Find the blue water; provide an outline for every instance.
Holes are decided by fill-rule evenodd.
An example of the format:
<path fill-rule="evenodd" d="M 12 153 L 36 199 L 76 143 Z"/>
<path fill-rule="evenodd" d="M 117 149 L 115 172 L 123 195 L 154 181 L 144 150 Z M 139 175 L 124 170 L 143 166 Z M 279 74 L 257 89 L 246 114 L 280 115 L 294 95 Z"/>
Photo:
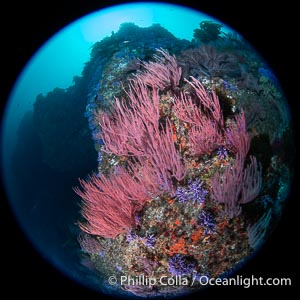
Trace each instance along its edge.
<path fill-rule="evenodd" d="M 186 8 L 167 4 L 144 3 L 140 4 L 131 4 L 113 7 L 94 13 L 76 21 L 65 28 L 49 39 L 33 56 L 17 79 L 14 87 L 8 100 L 2 123 L 2 134 L 1 138 L 3 174 L 4 181 L 13 211 L 21 226 L 35 246 L 54 264 L 80 281 L 82 274 L 77 269 L 79 264 L 76 260 L 75 240 L 70 235 L 76 236 L 76 229 L 75 222 L 77 218 L 78 206 L 72 187 L 77 184 L 77 177 L 82 177 L 96 167 L 96 152 L 90 154 L 90 161 L 75 174 L 67 177 L 65 173 L 57 170 L 45 162 L 35 123 L 31 119 L 36 97 L 41 94 L 45 96 L 55 88 L 68 89 L 73 83 L 73 78 L 80 75 L 86 62 L 90 59 L 90 51 L 93 44 L 118 31 L 120 24 L 127 22 L 131 22 L 141 27 L 147 27 L 157 23 L 168 30 L 177 38 L 191 40 L 193 35 L 193 30 L 199 27 L 200 22 L 210 17 Z M 57 123 L 68 117 L 69 111 L 64 111 Z M 224 24 L 223 31 L 231 31 Z M 72 149 L 64 149 L 64 151 L 72 153 Z M 55 124 L 49 124 L 49 128 L 57 126 Z M 76 107 L 76 97 L 74 97 L 74 107 Z M 83 150 L 82 155 L 87 155 Z"/>
<path fill-rule="evenodd" d="M 91 46 L 96 42 L 118 30 L 120 25 L 125 22 L 132 22 L 141 27 L 147 27 L 157 23 L 174 34 L 177 38 L 191 40 L 193 33 L 193 29 L 197 28 L 202 20 L 206 19 L 207 16 L 196 11 L 184 7 L 166 4 L 152 3 L 137 3 L 118 6 L 109 8 L 93 13 L 74 22 L 49 39 L 37 52 L 30 60 L 17 80 L 14 88 L 11 93 L 4 119 L 3 135 L 5 140 L 9 140 L 8 144 L 14 147 L 15 143 L 14 137 L 18 126 L 25 112 L 31 109 L 37 95 L 41 93 L 46 94 L 56 87 L 63 88 L 67 88 L 72 84 L 74 76 L 80 75 L 84 65 L 89 59 Z M 7 149 L 3 156 L 9 155 L 12 149 Z M 225 26 L 222 31 L 229 31 L 230 29 Z M 174 20 L 180 20 L 180 22 L 174 22 Z"/>

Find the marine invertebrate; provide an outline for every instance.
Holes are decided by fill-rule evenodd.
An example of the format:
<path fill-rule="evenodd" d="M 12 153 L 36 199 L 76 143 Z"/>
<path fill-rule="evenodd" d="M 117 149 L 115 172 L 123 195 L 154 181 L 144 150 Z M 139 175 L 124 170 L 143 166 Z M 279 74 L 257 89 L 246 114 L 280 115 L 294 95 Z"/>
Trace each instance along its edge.
<path fill-rule="evenodd" d="M 131 231 L 133 230 L 131 230 L 127 232 L 126 237 L 126 241 L 129 242 L 130 242 L 136 239 L 137 237 L 137 235 L 133 232 Z"/>
<path fill-rule="evenodd" d="M 162 49 L 157 49 L 158 54 L 153 55 L 155 61 L 146 62 L 142 62 L 142 66 L 148 71 L 142 72 L 137 75 L 146 85 L 157 88 L 161 90 L 165 89 L 166 87 L 170 87 L 174 89 L 178 86 L 181 76 L 181 68 L 178 64 L 175 56 L 171 56 L 166 50 Z"/>
<path fill-rule="evenodd" d="M 164 64 L 156 56 L 158 62 L 145 64 L 145 71 L 130 81 L 128 89 L 124 91 L 127 97 L 121 101 L 117 98 L 111 114 L 102 111 L 98 113 L 96 117 L 101 127 L 101 132 L 98 137 L 102 139 L 104 144 L 103 151 L 121 156 L 135 156 L 137 161 L 142 165 L 145 165 L 145 160 L 148 160 L 148 167 L 152 169 L 157 176 L 157 178 L 167 190 L 172 191 L 171 181 L 172 177 L 179 181 L 184 178 L 186 171 L 185 163 L 181 159 L 180 155 L 174 144 L 173 137 L 173 132 L 171 127 L 170 120 L 167 119 L 163 128 L 159 121 L 159 98 L 158 91 L 161 87 L 159 83 L 157 87 L 154 81 L 161 82 L 161 75 L 165 73 L 161 72 L 155 78 L 153 75 L 154 69 Z M 168 66 L 162 69 L 165 72 L 169 72 L 169 84 L 178 83 L 181 68 Z M 170 56 L 167 52 L 160 50 L 165 60 L 170 61 L 174 64 L 174 57 Z M 144 82 L 145 81 L 151 86 L 151 90 Z M 178 72 L 174 75 L 173 68 Z"/>
<path fill-rule="evenodd" d="M 145 236 L 141 237 L 140 238 L 140 239 L 144 245 L 150 248 L 154 248 L 155 246 L 156 241 L 155 238 L 154 234 L 146 234 Z"/>
<path fill-rule="evenodd" d="M 103 152 L 112 153 L 118 156 L 133 157 L 126 167 L 118 167 L 113 174 L 99 178 L 92 176 L 89 181 L 80 181 L 85 191 L 75 190 L 84 199 L 83 208 L 83 216 L 87 219 L 87 224 L 81 223 L 81 229 L 90 234 L 96 234 L 107 237 L 114 237 L 119 233 L 126 231 L 135 225 L 135 214 L 142 209 L 147 199 L 168 192 L 172 197 L 176 194 L 179 201 L 186 202 L 189 198 L 194 202 L 202 203 L 208 193 L 199 179 L 189 180 L 187 188 L 180 187 L 176 188 L 176 184 L 185 178 L 187 170 L 185 159 L 175 145 L 174 134 L 174 125 L 171 121 L 171 116 L 165 116 L 164 124 L 160 120 L 160 108 L 159 89 L 164 89 L 167 85 L 174 88 L 178 85 L 181 71 L 176 62 L 175 58 L 163 50 L 159 49 L 154 62 L 144 63 L 144 70 L 129 81 L 128 89 L 123 88 L 126 97 L 121 100 L 117 99 L 110 112 L 100 110 L 96 116 L 101 128 L 98 139 L 103 141 Z M 186 83 L 191 89 L 188 94 L 181 92 L 173 97 L 173 113 L 179 120 L 193 125 L 189 132 L 189 138 L 190 154 L 200 156 L 205 153 L 210 153 L 215 149 L 226 144 L 226 148 L 235 153 L 237 157 L 233 168 L 227 166 L 222 175 L 218 170 L 212 182 L 214 198 L 219 202 L 225 204 L 225 211 L 232 217 L 240 213 L 240 204 L 252 201 L 258 193 L 261 185 L 261 173 L 257 166 L 255 158 L 251 158 L 251 164 L 243 172 L 243 164 L 250 146 L 250 138 L 246 131 L 245 118 L 243 112 L 230 121 L 226 127 L 218 98 L 214 91 L 207 92 L 201 83 L 192 76 Z M 156 68 L 158 76 L 154 76 Z"/>
<path fill-rule="evenodd" d="M 214 199 L 218 202 L 224 204 L 224 212 L 231 218 L 238 216 L 241 212 L 241 205 L 252 201 L 257 196 L 260 191 L 262 182 L 262 169 L 260 164 L 258 164 L 256 158 L 251 156 L 250 159 L 250 163 L 244 170 L 244 157 L 238 154 L 233 165 L 230 164 L 226 166 L 223 173 L 217 171 L 212 180 L 212 191 Z"/>
<path fill-rule="evenodd" d="M 188 201 L 188 200 L 192 200 L 195 203 L 203 203 L 205 200 L 205 198 L 208 194 L 208 190 L 206 190 L 203 186 L 204 182 L 202 181 L 198 178 L 197 178 L 193 180 L 189 180 L 188 185 L 185 187 L 179 186 L 176 191 L 176 196 L 179 202 L 184 203 Z"/>
<path fill-rule="evenodd" d="M 205 153 L 213 151 L 219 145 L 223 144 L 224 140 L 222 133 L 224 126 L 224 122 L 218 98 L 215 92 L 208 93 L 200 82 L 192 76 L 190 81 L 185 80 L 192 88 L 196 98 L 181 93 L 179 97 L 175 97 L 174 110 L 175 115 L 181 120 L 193 125 L 189 134 L 190 153 L 193 155 L 201 155 Z"/>
<path fill-rule="evenodd" d="M 190 198 L 189 192 L 187 188 L 180 186 L 178 186 L 176 190 L 176 198 L 177 198 L 179 202 L 183 203 L 187 202 Z"/>
<path fill-rule="evenodd" d="M 191 277 L 209 273 L 212 277 L 221 276 L 236 265 L 250 250 L 246 229 L 250 209 L 244 209 L 245 204 L 254 200 L 260 192 L 262 184 L 262 167 L 254 155 L 260 159 L 259 153 L 251 151 L 252 155 L 248 156 L 251 140 L 250 135 L 247 131 L 244 110 L 234 98 L 236 92 L 236 81 L 231 79 L 227 82 L 220 78 L 210 79 L 198 77 L 182 78 L 181 71 L 175 56 L 171 56 L 166 50 L 160 49 L 156 53 L 154 59 L 140 64 L 141 68 L 134 74 L 128 75 L 128 80 L 122 83 L 122 92 L 110 104 L 109 108 L 100 105 L 93 117 L 100 129 L 96 134 L 97 140 L 103 141 L 99 148 L 103 156 L 99 163 L 99 178 L 96 184 L 84 184 L 81 194 L 83 201 L 83 216 L 86 220 L 80 226 L 83 231 L 95 229 L 94 234 L 103 237 L 107 254 L 104 259 L 98 254 L 96 264 L 103 267 L 111 273 L 117 270 L 122 274 L 146 274 L 157 279 L 162 274 Z M 170 293 L 165 288 L 156 284 L 155 289 L 159 294 Z M 124 284 L 122 288 L 136 293 L 130 285 Z M 104 203 L 104 210 L 94 208 Z M 111 191 L 106 190 L 106 183 L 111 185 Z M 94 196 L 95 200 L 90 201 L 90 195 Z M 104 227 L 100 226 L 102 222 L 106 223 Z M 98 218 L 102 221 L 93 221 Z"/>
<path fill-rule="evenodd" d="M 203 228 L 204 226 L 204 234 L 206 235 L 213 232 L 214 228 L 216 224 L 215 220 L 212 214 L 203 210 L 202 209 L 198 217 L 199 221 L 199 223 Z"/>
<path fill-rule="evenodd" d="M 180 254 L 176 254 L 168 259 L 168 267 L 169 271 L 172 275 L 173 276 L 182 276 L 191 275 L 193 272 L 196 266 L 195 262 L 187 256 Z"/>
<path fill-rule="evenodd" d="M 269 209 L 267 213 L 263 214 L 259 220 L 255 223 L 247 227 L 247 231 L 249 244 L 253 249 L 257 249 L 261 244 L 266 235 L 266 233 L 268 229 L 272 214 L 272 209 Z"/>
<path fill-rule="evenodd" d="M 151 92 L 141 79 L 148 76 L 154 80 L 153 71 L 156 67 L 159 71 L 164 61 L 156 57 L 157 62 L 145 64 L 146 70 L 130 82 L 128 90 L 123 89 L 127 97 L 127 102 L 117 99 L 111 113 L 100 111 L 96 117 L 101 127 L 101 132 L 98 138 L 102 140 L 104 145 L 103 151 L 126 156 L 135 156 L 135 163 L 128 163 L 127 169 L 121 166 L 108 176 L 103 175 L 99 178 L 93 175 L 88 181 L 80 180 L 83 190 L 75 189 L 76 193 L 84 199 L 82 213 L 88 223 L 80 223 L 81 229 L 88 233 L 108 237 L 112 237 L 131 228 L 135 223 L 134 215 L 141 210 L 148 197 L 157 195 L 163 190 L 174 193 L 173 178 L 179 181 L 185 177 L 186 167 L 175 147 L 170 120 L 166 120 L 164 129 L 159 122 L 159 104 L 158 91 L 153 82 L 147 81 L 153 87 Z M 178 84 L 180 69 L 174 65 L 176 59 L 163 50 L 158 50 L 168 62 L 173 63 L 162 68 L 164 72 L 175 69 L 177 73 L 170 71 L 170 78 L 176 78 L 167 84 Z M 157 76 L 157 82 L 161 82 L 161 77 Z"/>
<path fill-rule="evenodd" d="M 146 246 L 150 248 L 154 248 L 156 242 L 154 234 L 147 234 L 143 236 L 140 236 L 135 233 L 131 231 L 129 231 L 126 236 L 126 241 L 130 243 L 130 242 L 135 241 L 139 241 Z"/>
<path fill-rule="evenodd" d="M 217 153 L 220 159 L 226 159 L 228 157 L 228 153 L 227 149 L 223 146 L 220 146 L 217 151 Z"/>
<path fill-rule="evenodd" d="M 237 153 L 243 158 L 245 158 L 248 152 L 249 151 L 251 138 L 247 132 L 246 127 L 245 116 L 243 112 L 241 114 L 235 115 L 234 120 L 235 118 L 235 122 L 231 122 L 229 126 L 227 127 L 226 132 L 226 147 L 230 150 L 235 153 Z"/>
<path fill-rule="evenodd" d="M 209 78 L 216 77 L 226 78 L 227 77 L 239 77 L 242 73 L 238 57 L 231 52 L 222 51 L 222 52 L 219 51 L 214 47 L 210 45 L 202 45 L 197 48 L 188 49 L 182 52 L 180 59 L 180 64 L 182 67 L 182 72 L 185 77 L 187 73 L 195 77 L 204 76 Z"/>
<path fill-rule="evenodd" d="M 171 276 L 172 264 L 175 269 L 172 274 L 193 273 L 198 282 L 201 275 L 208 274 L 213 278 L 229 276 L 238 264 L 256 250 L 256 241 L 266 239 L 259 228 L 255 234 L 255 225 L 268 209 L 272 209 L 270 226 L 277 221 L 289 188 L 291 156 L 287 148 L 293 147 L 281 134 L 290 120 L 277 118 L 285 112 L 274 107 L 284 98 L 281 91 L 261 74 L 258 67 L 266 65 L 250 53 L 243 40 L 230 44 L 230 36 L 209 44 L 210 48 L 200 47 L 209 56 L 193 64 L 178 61 L 185 49 L 196 47 L 197 41 L 178 40 L 158 25 L 142 29 L 130 24 L 97 45 L 81 76 L 74 79 L 74 86 L 39 98 L 32 123 L 31 114 L 21 124 L 15 157 L 19 157 L 28 141 L 34 140 L 39 144 L 36 133 L 43 143 L 43 152 L 63 154 L 58 160 L 52 155 L 53 162 L 58 166 L 71 148 L 79 150 L 74 158 L 85 168 L 67 175 L 46 171 L 47 185 L 39 184 L 29 189 L 28 161 L 14 160 L 13 174 L 23 173 L 21 195 L 28 194 L 31 222 L 37 219 L 49 228 L 59 210 L 60 221 L 72 222 L 79 198 L 70 201 L 68 183 L 74 182 L 71 177 L 92 171 L 96 174 L 84 180 L 80 190 L 82 215 L 77 223 L 71 222 L 70 231 L 58 235 L 63 242 L 70 241 L 71 235 L 79 233 L 81 252 L 70 248 L 77 243 L 67 243 L 65 250 L 74 251 L 94 265 L 95 274 L 80 271 L 91 284 L 109 293 L 126 289 L 141 296 L 174 296 L 182 288 L 171 284 L 167 287 L 160 285 L 136 287 L 132 282 L 118 283 L 113 287 L 108 286 L 108 276 L 133 278 L 143 274 L 158 281 L 161 276 Z M 49 144 L 47 130 L 51 132 L 59 131 L 63 142 Z M 246 72 L 253 83 L 246 88 L 241 83 Z M 80 136 L 89 138 L 93 156 L 84 146 L 85 140 Z M 65 143 L 65 129 L 78 133 L 69 137 L 69 143 Z M 195 287 L 187 285 L 186 292 L 202 287 L 199 281 Z M 45 120 L 45 113 L 53 109 L 56 113 Z M 59 106 L 49 103 L 59 94 Z M 28 138 L 26 126 L 34 130 L 34 135 Z M 236 186 L 227 182 L 227 176 L 233 182 L 237 179 Z M 53 174 L 59 182 L 51 185 Z M 37 233 L 39 238 L 39 226 L 31 226 Z M 263 191 L 259 193 L 263 174 Z M 59 119 L 67 122 L 56 122 L 55 115 Z M 253 115 L 259 122 L 251 122 Z M 39 210 L 42 202 L 46 210 Z M 281 109 L 287 106 L 281 101 Z M 63 166 L 58 169 L 66 173 Z M 230 204 L 231 195 L 235 203 Z M 92 131 L 92 141 L 88 129 Z M 53 130 L 53 124 L 59 125 Z M 30 172 L 36 175 L 42 172 Z"/>
<path fill-rule="evenodd" d="M 85 232 L 93 235 L 97 235 L 109 238 L 115 237 L 120 233 L 126 231 L 135 225 L 135 214 L 142 209 L 145 202 L 149 197 L 149 192 L 152 187 L 146 181 L 150 178 L 141 177 L 136 173 L 133 175 L 120 166 L 117 173 L 113 173 L 108 176 L 102 175 L 98 177 L 94 175 L 90 176 L 88 181 L 80 180 L 83 191 L 75 187 L 75 191 L 84 201 L 82 205 L 82 214 L 87 222 L 79 224 L 81 229 Z M 134 172 L 139 172 L 135 168 Z"/>

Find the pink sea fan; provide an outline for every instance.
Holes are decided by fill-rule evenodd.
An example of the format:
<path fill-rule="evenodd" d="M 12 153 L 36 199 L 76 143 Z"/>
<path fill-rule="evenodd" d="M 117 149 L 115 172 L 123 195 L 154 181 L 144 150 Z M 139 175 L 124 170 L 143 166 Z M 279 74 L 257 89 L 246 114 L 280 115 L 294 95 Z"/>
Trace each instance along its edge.
<path fill-rule="evenodd" d="M 253 201 L 260 191 L 262 184 L 262 169 L 260 164 L 258 164 L 255 157 L 250 157 L 250 163 L 244 171 L 244 157 L 241 155 L 237 155 L 236 159 L 233 165 L 227 165 L 222 173 L 217 171 L 212 180 L 212 188 L 213 198 L 218 202 L 224 204 L 224 210 L 225 214 L 232 218 L 239 215 L 241 212 L 241 204 L 244 204 Z"/>
<path fill-rule="evenodd" d="M 202 155 L 206 153 L 209 153 L 224 143 L 223 130 L 224 132 L 224 124 L 223 117 L 218 98 L 214 91 L 208 93 L 200 82 L 191 76 L 191 81 L 185 80 L 193 89 L 194 96 L 188 94 L 182 93 L 177 97 L 174 98 L 174 107 L 173 109 L 176 116 L 182 121 L 191 124 L 191 129 L 189 133 L 189 143 L 192 155 Z"/>
<path fill-rule="evenodd" d="M 170 55 L 166 50 L 162 49 L 157 49 L 158 54 L 154 54 L 154 61 L 146 62 L 142 62 L 142 65 L 146 70 L 138 74 L 137 77 L 141 79 L 147 86 L 158 88 L 159 90 L 163 90 L 168 87 L 175 89 L 179 84 L 181 76 L 181 67 L 179 67 L 175 56 Z"/>
<path fill-rule="evenodd" d="M 87 222 L 79 224 L 81 230 L 89 234 L 102 236 L 108 238 L 113 238 L 135 225 L 135 221 L 134 217 L 136 212 L 140 211 L 149 197 L 148 184 L 144 184 L 144 178 L 136 177 L 120 166 L 117 172 L 113 173 L 108 176 L 102 175 L 100 178 L 94 175 L 90 176 L 89 180 L 79 180 L 83 190 L 75 187 L 75 192 L 83 199 L 82 210 L 82 214 Z"/>
<path fill-rule="evenodd" d="M 191 155 L 202 155 L 206 153 L 210 153 L 218 147 L 223 144 L 223 137 L 221 132 L 218 128 L 214 121 L 207 120 L 203 122 L 203 126 L 193 126 L 190 131 L 189 136 L 189 143 L 191 150 Z"/>
<path fill-rule="evenodd" d="M 246 125 L 245 116 L 243 112 L 240 114 L 235 116 L 235 119 L 233 123 L 232 121 L 226 131 L 226 144 L 229 150 L 230 150 L 235 153 L 237 153 L 241 156 L 245 158 L 248 152 L 250 147 L 250 143 L 251 139 L 249 135 L 246 130 Z"/>

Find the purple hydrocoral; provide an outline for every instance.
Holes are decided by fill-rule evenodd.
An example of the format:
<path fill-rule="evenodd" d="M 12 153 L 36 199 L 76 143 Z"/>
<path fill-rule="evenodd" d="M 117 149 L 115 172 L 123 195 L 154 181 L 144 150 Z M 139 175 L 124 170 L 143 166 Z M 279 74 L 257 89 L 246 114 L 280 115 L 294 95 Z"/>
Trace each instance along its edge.
<path fill-rule="evenodd" d="M 180 276 L 189 275 L 193 273 L 195 269 L 196 265 L 194 261 L 190 260 L 188 257 L 181 254 L 176 254 L 168 259 L 168 267 L 169 271 L 172 275 L 173 276 Z"/>
<path fill-rule="evenodd" d="M 203 203 L 208 192 L 203 186 L 204 181 L 202 181 L 198 178 L 194 179 L 196 180 L 189 180 L 187 187 L 183 187 L 179 186 L 176 191 L 176 196 L 179 202 L 184 203 L 185 203 L 189 200 L 191 200 L 195 203 Z"/>
<path fill-rule="evenodd" d="M 203 183 L 205 183 L 198 178 L 196 180 L 192 181 L 189 182 L 189 189 L 191 196 L 192 199 L 194 203 L 199 202 L 199 203 L 203 203 L 205 201 L 205 197 L 208 193 L 208 191 L 207 190 L 203 188 Z"/>
<path fill-rule="evenodd" d="M 204 227 L 204 234 L 206 235 L 213 232 L 213 230 L 215 226 L 215 221 L 213 215 L 209 213 L 202 210 L 199 216 L 199 221 L 200 225 Z"/>
<path fill-rule="evenodd" d="M 188 191 L 186 188 L 179 186 L 176 191 L 176 196 L 179 202 L 183 203 L 187 202 L 190 198 Z"/>
<path fill-rule="evenodd" d="M 225 147 L 221 146 L 220 146 L 217 151 L 217 153 L 220 159 L 226 159 L 228 156 L 228 151 Z"/>
<path fill-rule="evenodd" d="M 129 243 L 135 240 L 139 241 L 146 246 L 150 248 L 154 248 L 156 242 L 154 234 L 147 234 L 143 236 L 140 236 L 135 233 L 131 231 L 129 231 L 126 236 L 126 241 Z"/>
<path fill-rule="evenodd" d="M 152 234 L 150 235 L 146 235 L 143 239 L 143 241 L 144 245 L 145 245 L 150 248 L 154 248 L 155 246 L 156 241 L 154 235 Z"/>
<path fill-rule="evenodd" d="M 130 231 L 129 231 L 126 236 L 126 241 L 129 242 L 130 242 L 136 239 L 137 237 L 137 236 L 134 232 Z"/>

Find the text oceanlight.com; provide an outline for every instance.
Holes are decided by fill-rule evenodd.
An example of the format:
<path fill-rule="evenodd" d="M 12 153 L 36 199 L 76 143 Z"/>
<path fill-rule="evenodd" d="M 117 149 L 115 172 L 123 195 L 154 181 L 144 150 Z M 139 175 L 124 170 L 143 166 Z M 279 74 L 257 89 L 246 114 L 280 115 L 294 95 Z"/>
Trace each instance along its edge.
<path fill-rule="evenodd" d="M 115 276 L 111 276 L 108 278 L 108 282 L 110 285 L 114 285 L 118 284 L 122 285 L 139 286 L 153 286 L 157 285 L 166 286 L 193 286 L 199 284 L 202 286 L 241 286 L 245 288 L 249 288 L 252 286 L 292 286 L 291 278 L 270 278 L 256 277 L 252 275 L 251 277 L 244 277 L 240 275 L 230 278 L 211 278 L 205 275 L 201 276 L 194 276 L 193 278 L 189 278 L 182 276 L 173 276 L 175 277 L 162 276 L 159 278 L 149 277 L 142 275 L 137 276 L 121 276 L 118 278 Z"/>

